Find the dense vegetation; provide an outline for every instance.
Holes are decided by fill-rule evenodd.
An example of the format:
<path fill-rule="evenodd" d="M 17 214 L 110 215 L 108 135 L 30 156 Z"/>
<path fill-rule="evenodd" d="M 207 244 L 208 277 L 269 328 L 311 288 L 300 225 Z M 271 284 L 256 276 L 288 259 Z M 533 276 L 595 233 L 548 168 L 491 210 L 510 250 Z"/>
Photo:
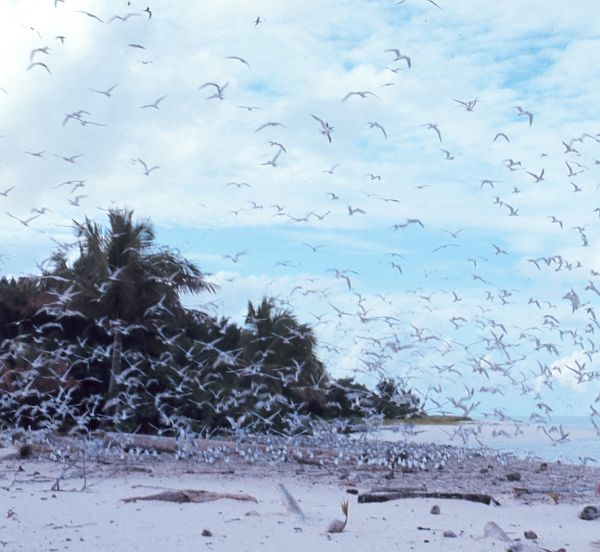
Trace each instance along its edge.
<path fill-rule="evenodd" d="M 147 220 L 134 221 L 132 211 L 115 209 L 109 212 L 109 227 L 103 227 L 88 219 L 74 225 L 78 240 L 74 246 L 60 246 L 40 268 L 40 275 L 0 280 L 0 422 L 5 425 L 70 431 L 109 428 L 125 431 L 177 433 L 181 429 L 195 432 L 267 430 L 295 433 L 307 431 L 311 419 L 355 419 L 375 414 L 394 419 L 419 412 L 419 401 L 411 392 L 399 389 L 393 379 L 382 380 L 373 392 L 350 378 L 333 379 L 316 355 L 316 340 L 312 328 L 299 322 L 292 312 L 266 297 L 258 304 L 249 303 L 245 324 L 241 327 L 229 320 L 183 306 L 181 293 L 217 293 L 200 269 L 172 249 L 155 245 L 152 224 Z"/>

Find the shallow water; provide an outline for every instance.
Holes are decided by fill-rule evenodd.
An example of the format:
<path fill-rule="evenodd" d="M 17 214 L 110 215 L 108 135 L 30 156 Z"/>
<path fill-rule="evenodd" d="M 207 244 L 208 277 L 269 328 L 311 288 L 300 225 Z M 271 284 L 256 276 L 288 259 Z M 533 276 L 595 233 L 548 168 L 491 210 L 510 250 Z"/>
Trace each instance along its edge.
<path fill-rule="evenodd" d="M 587 417 L 555 417 L 552 423 L 542 426 L 532 425 L 523 421 L 507 422 L 476 421 L 456 426 L 413 426 L 400 424 L 398 427 L 382 429 L 376 433 L 376 438 L 394 441 L 404 440 L 422 443 L 429 442 L 462 446 L 469 448 L 485 448 L 501 452 L 508 452 L 524 458 L 529 457 L 547 461 L 560 461 L 573 464 L 587 463 L 592 466 L 600 466 L 600 435 Z"/>

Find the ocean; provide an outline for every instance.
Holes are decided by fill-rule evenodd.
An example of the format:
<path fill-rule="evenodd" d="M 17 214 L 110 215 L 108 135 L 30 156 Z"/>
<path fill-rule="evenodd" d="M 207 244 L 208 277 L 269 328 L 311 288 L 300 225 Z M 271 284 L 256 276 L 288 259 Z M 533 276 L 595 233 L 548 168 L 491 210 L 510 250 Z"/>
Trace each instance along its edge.
<path fill-rule="evenodd" d="M 500 422 L 485 420 L 476 420 L 460 425 L 427 426 L 403 424 L 388 428 L 383 428 L 377 432 L 377 438 L 393 441 L 405 440 L 423 443 L 430 442 L 512 453 L 521 458 L 533 458 L 544 461 L 559 461 L 572 464 L 586 464 L 600 467 L 600 430 L 595 428 L 588 417 L 565 416 L 557 417 L 545 426 L 531 424 L 522 419 L 512 422 Z"/>

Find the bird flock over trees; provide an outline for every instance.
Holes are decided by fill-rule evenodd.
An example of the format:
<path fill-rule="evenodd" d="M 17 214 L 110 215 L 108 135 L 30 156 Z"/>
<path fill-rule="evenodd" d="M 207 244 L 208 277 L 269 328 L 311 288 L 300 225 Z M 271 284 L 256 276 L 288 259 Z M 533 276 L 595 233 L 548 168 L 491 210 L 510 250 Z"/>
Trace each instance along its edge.
<path fill-rule="evenodd" d="M 180 14 L 173 7 L 146 5 L 135 0 L 110 7 L 102 3 L 46 0 L 38 18 L 16 9 L 4 23 L 14 41 L 13 62 L 0 83 L 0 153 L 3 292 L 3 362 L 20 367 L 19 380 L 5 370 L 3 385 L 57 394 L 47 412 L 26 400 L 13 416 L 64 417 L 60 404 L 79 397 L 78 423 L 84 425 L 100 411 L 130 429 L 127 415 L 144 404 L 154 413 L 143 423 L 176 426 L 192 412 L 176 410 L 177 398 L 189 393 L 206 419 L 228 420 L 233 429 L 244 424 L 243 398 L 223 387 L 245 378 L 243 391 L 263 418 L 278 412 L 277 401 L 290 413 L 299 407 L 284 391 L 286 382 L 300 382 L 303 367 L 286 358 L 278 386 L 273 384 L 271 349 L 260 341 L 250 346 L 247 335 L 230 318 L 243 312 L 257 339 L 292 348 L 310 334 L 312 360 L 331 374 L 371 385 L 390 380 L 401 390 L 414 390 L 426 411 L 513 420 L 517 412 L 539 426 L 552 442 L 563 443 L 569 435 L 552 417 L 576 409 L 600 432 L 599 312 L 600 274 L 597 237 L 600 226 L 600 120 L 594 107 L 585 107 L 570 121 L 563 113 L 581 103 L 581 83 L 541 64 L 527 67 L 528 76 L 496 59 L 479 60 L 476 23 L 467 29 L 477 36 L 456 36 L 462 8 L 428 0 L 382 1 L 345 6 L 346 23 L 306 14 L 312 24 L 297 24 L 298 8 L 267 3 L 259 15 L 245 6 L 231 18 L 221 8 Z M 176 250 L 153 251 L 155 267 L 143 269 L 155 279 L 137 312 L 125 304 L 142 290 L 127 286 L 136 279 L 112 257 L 92 263 L 93 243 L 123 260 L 155 240 L 151 229 L 121 220 L 129 231 L 107 230 L 93 222 L 108 213 L 114 223 L 115 205 L 126 205 L 163 228 L 176 227 Z M 241 293 L 275 298 L 262 308 L 298 318 L 269 334 L 238 301 Z M 303 381 L 302 401 L 323 412 L 331 399 L 317 381 Z M 175 298 L 179 292 L 218 289 L 217 295 L 187 312 Z M 495 83 L 475 82 L 472 70 L 487 65 L 498 68 Z M 74 370 L 94 392 L 82 395 L 69 383 Z M 35 371 L 48 372 L 62 384 L 33 385 Z M 182 335 L 165 322 L 169 316 L 186 318 Z M 566 104 L 551 100 L 547 82 L 553 82 Z M 201 262 L 203 273 L 183 261 L 179 251 Z M 109 405 L 96 398 L 103 385 L 111 386 Z M 186 370 L 186 359 L 205 374 L 205 381 Z M 39 304 L 22 306 L 26 293 L 38 294 Z M 109 379 L 94 370 L 101 365 L 113 367 Z M 493 53 L 503 47 L 490 33 Z M 208 325 L 192 319 L 202 315 L 211 319 Z M 518 63 L 522 52 L 509 43 Z M 412 31 L 408 39 L 393 27 Z M 16 321 L 18 312 L 35 318 Z"/>

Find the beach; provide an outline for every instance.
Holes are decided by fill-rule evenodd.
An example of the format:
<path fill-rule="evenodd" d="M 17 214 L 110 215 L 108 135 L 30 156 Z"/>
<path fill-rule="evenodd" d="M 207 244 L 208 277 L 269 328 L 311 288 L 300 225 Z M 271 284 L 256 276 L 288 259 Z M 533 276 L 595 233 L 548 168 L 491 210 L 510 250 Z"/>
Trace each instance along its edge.
<path fill-rule="evenodd" d="M 1 500 L 0 542 L 3 550 L 51 551 L 66 550 L 177 550 L 183 552 L 202 549 L 230 551 L 323 549 L 328 550 L 473 550 L 596 550 L 592 543 L 600 540 L 600 520 L 588 521 L 577 518 L 585 505 L 600 505 L 594 490 L 600 479 L 599 468 L 536 461 L 444 448 L 445 466 L 438 469 L 389 469 L 374 462 L 357 462 L 348 455 L 326 455 L 322 463 L 306 454 L 307 446 L 287 448 L 285 460 L 272 461 L 279 443 L 271 442 L 271 456 L 251 443 L 229 451 L 208 449 L 196 457 L 177 460 L 173 454 L 113 449 L 85 458 L 76 453 L 76 440 L 58 440 L 51 449 L 37 445 L 22 459 L 18 446 L 7 443 L 0 451 L 0 492 Z M 400 498 L 384 502 L 362 503 L 358 500 L 373 490 L 388 494 L 408 489 L 441 494 L 436 498 Z M 328 533 L 328 525 L 335 519 L 343 520 L 341 502 L 348 499 L 348 522 L 342 533 Z M 195 494 L 216 500 L 183 503 L 176 490 L 205 491 L 216 495 Z M 470 492 L 489 496 L 499 503 L 486 504 L 465 499 Z M 432 454 L 432 449 L 408 448 L 409 453 Z M 442 498 L 444 492 L 462 493 L 464 498 Z M 525 538 L 526 531 L 533 531 L 538 538 Z M 373 458 L 384 449 L 363 448 L 374 451 Z M 440 514 L 430 513 L 437 504 Z M 157 494 L 163 499 L 144 499 Z"/>

